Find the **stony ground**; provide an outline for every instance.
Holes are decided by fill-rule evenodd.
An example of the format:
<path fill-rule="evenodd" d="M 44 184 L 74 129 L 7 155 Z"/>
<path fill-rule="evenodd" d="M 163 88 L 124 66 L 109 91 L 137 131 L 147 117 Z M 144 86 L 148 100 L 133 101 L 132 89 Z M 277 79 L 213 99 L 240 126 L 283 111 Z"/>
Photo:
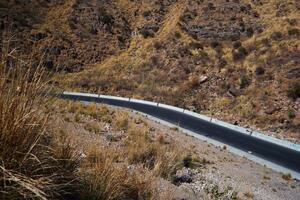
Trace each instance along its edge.
<path fill-rule="evenodd" d="M 125 116 L 127 123 L 137 125 L 141 133 L 146 128 L 149 138 L 159 138 L 162 145 L 171 145 L 175 144 L 176 148 L 183 149 L 181 153 L 188 151 L 189 153 L 198 164 L 194 166 L 180 168 L 171 180 L 156 177 L 155 182 L 155 186 L 159 195 L 159 199 L 192 199 L 261 199 L 280 200 L 284 199 L 293 200 L 298 200 L 300 197 L 300 182 L 292 179 L 288 175 L 275 172 L 265 167 L 248 160 L 248 159 L 234 155 L 226 150 L 226 147 L 216 147 L 205 142 L 186 135 L 175 128 L 171 128 L 150 120 L 129 110 L 120 111 L 114 107 L 101 106 L 101 110 L 106 112 L 99 118 L 91 111 L 97 107 L 90 108 L 77 102 L 75 108 L 72 102 L 61 102 L 56 104 L 56 108 L 57 112 L 54 118 L 54 129 L 67 131 L 72 136 L 72 140 L 84 155 L 85 151 L 90 148 L 105 147 L 105 148 L 116 147 L 122 147 L 124 139 L 130 135 L 131 129 L 117 130 L 115 121 L 120 120 L 114 116 Z M 137 170 L 142 166 L 134 165 L 128 165 L 128 169 Z"/>

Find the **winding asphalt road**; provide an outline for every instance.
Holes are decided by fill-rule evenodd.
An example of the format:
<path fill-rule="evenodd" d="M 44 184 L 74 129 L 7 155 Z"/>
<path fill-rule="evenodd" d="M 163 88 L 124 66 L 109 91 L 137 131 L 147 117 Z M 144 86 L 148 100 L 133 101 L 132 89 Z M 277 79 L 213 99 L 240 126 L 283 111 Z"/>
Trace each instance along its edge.
<path fill-rule="evenodd" d="M 176 125 L 179 124 L 183 128 L 212 139 L 218 141 L 246 152 L 251 151 L 253 155 L 294 171 L 300 174 L 300 152 L 266 141 L 241 133 L 225 127 L 214 124 L 209 122 L 189 115 L 184 113 L 152 105 L 146 105 L 141 103 L 112 99 L 71 95 L 67 94 L 61 94 L 61 98 L 73 100 L 101 103 L 132 109 L 152 116 Z"/>

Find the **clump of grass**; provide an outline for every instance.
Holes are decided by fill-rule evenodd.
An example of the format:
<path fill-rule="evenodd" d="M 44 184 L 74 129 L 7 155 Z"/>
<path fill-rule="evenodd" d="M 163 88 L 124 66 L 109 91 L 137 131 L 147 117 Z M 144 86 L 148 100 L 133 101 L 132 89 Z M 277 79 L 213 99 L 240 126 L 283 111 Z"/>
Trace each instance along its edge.
<path fill-rule="evenodd" d="M 33 156 L 40 139 L 44 133 L 46 118 L 39 115 L 38 111 L 37 102 L 42 102 L 40 92 L 42 92 L 43 84 L 41 80 L 43 72 L 40 68 L 35 69 L 30 68 L 24 63 L 12 57 L 12 52 L 1 52 L 0 75 L 0 156 L 1 158 L 0 169 L 1 190 L 2 195 L 5 194 L 4 198 L 19 198 L 23 196 L 34 197 L 42 199 L 46 197 L 45 188 L 49 187 L 50 180 L 44 179 L 44 181 L 39 178 L 35 179 L 25 174 L 31 159 L 33 163 L 37 164 L 38 160 L 35 156 Z"/>
<path fill-rule="evenodd" d="M 245 48 L 241 46 L 242 47 L 237 48 L 237 49 L 232 51 L 232 54 L 234 61 L 239 61 L 243 60 L 247 57 L 248 53 L 249 52 L 245 49 L 247 48 Z"/>
<path fill-rule="evenodd" d="M 283 179 L 288 181 L 289 179 L 290 181 L 292 177 L 290 173 L 286 173 L 288 174 L 282 174 L 282 177 Z"/>
<path fill-rule="evenodd" d="M 296 116 L 296 114 L 294 110 L 289 109 L 288 111 L 288 115 L 289 119 L 294 119 Z"/>
<path fill-rule="evenodd" d="M 263 75 L 265 73 L 265 69 L 262 67 L 260 66 L 256 68 L 255 71 L 256 75 Z"/>
<path fill-rule="evenodd" d="M 86 123 L 84 127 L 87 131 L 97 134 L 99 134 L 101 130 L 100 131 L 100 126 L 95 122 L 88 122 L 90 123 Z"/>
<path fill-rule="evenodd" d="M 128 116 L 129 118 L 128 114 L 127 114 L 123 112 L 116 112 L 114 118 L 114 123 L 115 127 L 119 130 L 124 130 L 128 128 Z"/>
<path fill-rule="evenodd" d="M 160 144 L 158 140 L 154 141 L 149 137 L 146 130 L 142 130 L 137 127 L 130 127 L 130 133 L 129 137 L 127 141 L 127 153 L 129 163 L 134 164 L 141 164 L 148 169 L 153 171 L 156 176 L 159 176 L 167 179 L 171 177 L 171 173 L 176 169 L 178 163 L 182 160 L 181 155 L 173 145 L 164 145 Z"/>
<path fill-rule="evenodd" d="M 54 135 L 50 135 L 46 133 L 46 129 L 48 118 L 42 111 L 45 106 L 49 101 L 46 96 L 46 82 L 44 81 L 45 75 L 42 65 L 35 66 L 30 62 L 21 60 L 14 54 L 15 50 L 10 51 L 8 43 L 5 40 L 3 43 L 4 47 L 0 53 L 0 148 L 0 191 L 1 199 L 43 199 L 54 198 L 66 195 L 71 187 L 74 178 L 73 174 L 76 163 L 73 159 L 73 149 L 66 143 L 56 143 Z"/>
<path fill-rule="evenodd" d="M 81 175 L 82 182 L 81 197 L 83 199 L 105 199 L 112 200 L 135 199 L 151 199 L 153 192 L 151 184 L 152 184 L 152 180 L 150 175 L 142 176 L 134 172 L 130 172 L 125 166 L 115 164 L 115 160 L 118 155 L 114 154 L 112 157 L 112 153 L 103 149 L 102 149 L 100 154 L 94 154 L 88 155 L 88 157 L 92 156 L 92 159 L 87 158 L 87 162 L 83 168 Z"/>
<path fill-rule="evenodd" d="M 251 84 L 251 79 L 246 75 L 242 75 L 240 79 L 240 87 L 243 89 L 247 87 Z"/>
<path fill-rule="evenodd" d="M 254 195 L 253 194 L 249 192 L 245 192 L 244 195 L 246 198 L 253 199 L 254 197 Z"/>
<path fill-rule="evenodd" d="M 296 84 L 294 84 L 290 86 L 287 92 L 288 97 L 293 98 L 291 99 L 296 99 L 300 97 L 300 84 L 298 83 Z"/>

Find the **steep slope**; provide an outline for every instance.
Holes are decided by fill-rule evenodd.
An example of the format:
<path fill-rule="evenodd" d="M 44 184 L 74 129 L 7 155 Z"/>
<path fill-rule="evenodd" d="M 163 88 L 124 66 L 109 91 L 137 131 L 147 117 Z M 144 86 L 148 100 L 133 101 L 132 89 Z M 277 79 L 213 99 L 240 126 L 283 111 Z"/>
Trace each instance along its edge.
<path fill-rule="evenodd" d="M 299 91 L 299 18 L 299 3 L 295 1 L 289 1 L 285 3 L 278 1 L 231 1 L 220 0 L 216 1 L 181 1 L 174 3 L 160 26 L 160 30 L 150 38 L 139 35 L 132 38 L 130 47 L 119 55 L 111 57 L 104 61 L 93 66 L 90 70 L 64 77 L 63 85 L 81 90 L 93 91 L 124 96 L 131 96 L 165 102 L 201 112 L 236 123 L 240 123 L 244 125 L 253 125 L 257 128 L 273 132 L 279 137 L 286 137 L 293 140 L 299 138 Z"/>
<path fill-rule="evenodd" d="M 45 66 L 52 71 L 58 70 L 63 73 L 56 73 L 53 82 L 62 89 L 99 92 L 113 95 L 128 96 L 164 102 L 204 113 L 230 122 L 263 130 L 277 136 L 299 141 L 300 123 L 299 103 L 300 91 L 300 20 L 300 3 L 296 0 L 281 1 L 277 0 L 193 0 L 117 0 L 113 1 L 101 0 L 81 0 L 35 1 L 21 4 L 6 0 L 1 6 L 0 14 L 7 17 L 1 18 L 1 26 L 5 26 L 3 19 L 12 18 L 6 22 L 18 21 L 12 30 L 18 30 L 16 36 L 19 40 L 16 44 L 25 55 L 33 54 L 36 60 L 43 58 Z M 32 5 L 38 9 L 30 9 Z M 20 16 L 27 20 L 20 20 Z"/>

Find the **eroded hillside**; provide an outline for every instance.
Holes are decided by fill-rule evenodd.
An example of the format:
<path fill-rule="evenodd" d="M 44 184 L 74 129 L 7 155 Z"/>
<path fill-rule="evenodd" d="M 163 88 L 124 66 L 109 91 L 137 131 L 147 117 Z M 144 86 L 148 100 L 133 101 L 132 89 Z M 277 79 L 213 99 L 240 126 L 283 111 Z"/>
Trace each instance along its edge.
<path fill-rule="evenodd" d="M 65 89 L 96 92 L 114 95 L 134 97 L 162 102 L 194 110 L 228 121 L 275 133 L 279 137 L 283 137 L 299 141 L 300 133 L 299 92 L 300 94 L 300 2 L 296 0 L 219 0 L 212 1 L 206 0 L 117 0 L 113 1 L 97 0 L 63 0 L 59 1 L 31 1 L 23 6 L 17 1 L 1 4 L 1 15 L 7 16 L 6 21 L 17 21 L 13 30 L 17 30 L 20 40 L 24 51 L 34 52 L 36 58 L 42 57 L 49 70 L 60 69 L 53 81 L 58 87 Z M 29 14 L 21 10 L 27 8 Z M 1 22 L 1 27 L 5 27 L 5 23 Z M 33 4 L 36 9 L 31 9 Z"/>

